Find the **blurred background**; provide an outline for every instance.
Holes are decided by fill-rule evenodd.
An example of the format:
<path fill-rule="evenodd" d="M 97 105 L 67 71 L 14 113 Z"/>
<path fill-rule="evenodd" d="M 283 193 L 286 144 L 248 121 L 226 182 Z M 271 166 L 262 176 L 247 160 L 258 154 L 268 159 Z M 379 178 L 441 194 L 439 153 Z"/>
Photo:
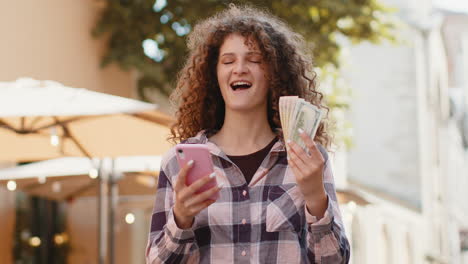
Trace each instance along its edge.
<path fill-rule="evenodd" d="M 0 3 L 0 216 L 0 263 L 143 263 L 161 155 L 171 146 L 165 141 L 174 112 L 168 101 L 168 95 L 174 87 L 175 77 L 186 56 L 185 38 L 196 22 L 224 8 L 230 1 L 138 0 L 30 0 L 4 1 Z M 331 109 L 329 117 L 334 121 L 335 144 L 332 153 L 336 185 L 347 234 L 352 248 L 352 263 L 468 263 L 468 0 L 347 0 L 273 0 L 269 1 L 235 1 L 267 9 L 284 20 L 307 40 L 314 55 L 319 84 Z"/>

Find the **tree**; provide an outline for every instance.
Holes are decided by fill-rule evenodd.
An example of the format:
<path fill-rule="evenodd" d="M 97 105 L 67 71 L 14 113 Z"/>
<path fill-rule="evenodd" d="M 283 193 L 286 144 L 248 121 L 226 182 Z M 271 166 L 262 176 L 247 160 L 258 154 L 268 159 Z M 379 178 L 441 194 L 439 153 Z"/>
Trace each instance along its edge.
<path fill-rule="evenodd" d="M 115 62 L 125 69 L 136 69 L 140 76 L 138 83 L 138 92 L 142 99 L 148 100 L 145 94 L 145 89 L 157 89 L 167 95 L 174 87 L 175 76 L 181 67 L 187 53 L 185 42 L 185 36 L 189 33 L 194 22 L 211 15 L 227 6 L 231 1 L 219 0 L 200 0 L 196 1 L 182 0 L 105 0 L 106 4 L 101 17 L 93 31 L 95 38 L 105 35 L 109 36 L 109 49 L 102 61 L 103 66 Z M 384 39 L 393 39 L 392 30 L 395 25 L 384 16 L 390 10 L 374 0 L 275 0 L 271 1 L 261 0 L 250 3 L 256 6 L 269 9 L 272 13 L 283 19 L 295 30 L 303 35 L 308 42 L 313 43 L 315 63 L 320 68 L 337 69 L 339 65 L 339 56 L 340 46 L 337 41 L 337 37 L 341 35 L 356 43 L 364 40 L 378 42 Z M 249 3 L 249 1 L 232 1 L 239 4 Z"/>

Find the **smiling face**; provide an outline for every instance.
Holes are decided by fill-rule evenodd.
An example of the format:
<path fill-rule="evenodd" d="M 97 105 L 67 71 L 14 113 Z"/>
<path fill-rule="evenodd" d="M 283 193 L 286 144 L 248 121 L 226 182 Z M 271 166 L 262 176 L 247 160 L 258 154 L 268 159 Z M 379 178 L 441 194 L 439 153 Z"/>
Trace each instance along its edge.
<path fill-rule="evenodd" d="M 225 102 L 226 110 L 241 111 L 262 111 L 266 110 L 267 103 L 268 81 L 265 69 L 267 68 L 261 53 L 256 42 L 237 34 L 230 34 L 225 39 L 219 50 L 219 56 L 217 66 L 217 77 L 222 96 Z"/>

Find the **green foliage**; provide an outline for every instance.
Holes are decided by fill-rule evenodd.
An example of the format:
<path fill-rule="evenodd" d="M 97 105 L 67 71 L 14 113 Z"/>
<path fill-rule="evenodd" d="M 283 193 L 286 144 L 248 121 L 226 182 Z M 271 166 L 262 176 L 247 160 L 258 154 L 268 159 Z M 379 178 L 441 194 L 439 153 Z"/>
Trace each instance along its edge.
<path fill-rule="evenodd" d="M 284 20 L 295 30 L 303 35 L 307 41 L 313 44 L 316 66 L 322 68 L 330 66 L 339 68 L 340 45 L 337 39 L 341 36 L 350 40 L 354 43 L 366 40 L 377 43 L 384 39 L 394 40 L 393 32 L 394 24 L 389 20 L 387 15 L 391 10 L 383 6 L 376 0 L 282 0 L 268 1 L 264 0 L 252 2 L 248 1 L 202 0 L 193 1 L 187 0 L 170 0 L 165 1 L 157 0 L 102 0 L 106 3 L 101 17 L 93 31 L 95 37 L 105 36 L 109 38 L 109 49 L 102 62 L 103 66 L 115 62 L 125 69 L 136 69 L 140 77 L 138 85 L 140 95 L 144 100 L 148 100 L 145 94 L 145 89 L 157 89 L 168 95 L 174 87 L 175 78 L 178 71 L 181 67 L 187 53 L 185 42 L 185 37 L 193 24 L 199 20 L 207 17 L 224 8 L 231 2 L 242 4 L 248 3 L 261 8 L 266 8 Z M 149 39 L 157 43 L 158 49 L 153 46 L 152 51 L 159 50 L 160 54 L 152 59 L 146 55 L 142 46 L 142 42 Z"/>
<path fill-rule="evenodd" d="M 324 67 L 316 69 L 320 82 L 320 90 L 325 94 L 326 104 L 329 108 L 330 112 L 327 119 L 331 120 L 329 129 L 333 130 L 334 140 L 334 144 L 339 147 L 342 146 L 349 150 L 353 145 L 352 138 L 352 125 L 346 117 L 346 112 L 349 106 L 352 96 L 352 91 L 344 79 L 339 73 L 338 69 L 331 65 L 329 65 Z"/>

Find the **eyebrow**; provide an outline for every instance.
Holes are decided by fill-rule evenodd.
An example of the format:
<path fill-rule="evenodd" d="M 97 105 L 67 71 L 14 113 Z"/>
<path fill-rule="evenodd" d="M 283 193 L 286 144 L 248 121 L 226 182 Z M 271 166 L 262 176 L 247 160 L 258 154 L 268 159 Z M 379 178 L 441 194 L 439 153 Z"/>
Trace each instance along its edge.
<path fill-rule="evenodd" d="M 247 55 L 259 55 L 261 56 L 262 54 L 260 52 L 252 51 L 251 52 L 247 52 Z M 222 57 L 223 56 L 234 56 L 235 54 L 236 53 L 232 53 L 228 52 L 229 53 L 224 53 L 220 56 Z"/>

